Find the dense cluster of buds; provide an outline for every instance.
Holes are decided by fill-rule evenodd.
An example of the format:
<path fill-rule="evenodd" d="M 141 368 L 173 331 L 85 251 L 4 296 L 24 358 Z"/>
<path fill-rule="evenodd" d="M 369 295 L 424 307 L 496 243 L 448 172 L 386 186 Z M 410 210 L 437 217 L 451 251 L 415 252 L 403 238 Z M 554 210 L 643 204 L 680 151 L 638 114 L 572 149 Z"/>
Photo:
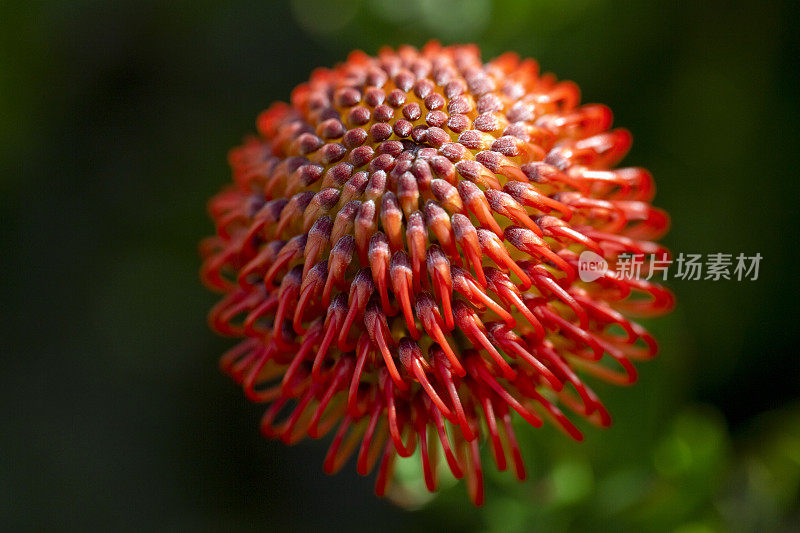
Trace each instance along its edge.
<path fill-rule="evenodd" d="M 229 153 L 234 182 L 209 202 L 217 234 L 201 243 L 203 282 L 225 296 L 210 312 L 210 323 L 217 332 L 244 339 L 221 358 L 221 367 L 241 385 L 247 398 L 268 405 L 260 426 L 263 434 L 290 443 L 334 433 L 323 469 L 334 473 L 354 454 L 359 474 L 366 475 L 378 464 L 376 493 L 385 494 L 395 459 L 418 452 L 428 490 L 437 488 L 437 462 L 444 460 L 456 478 L 465 478 L 473 502 L 484 500 L 480 447 L 486 440 L 499 470 L 511 467 L 520 480 L 526 473 L 512 423 L 515 416 L 538 428 L 546 418 L 578 441 L 583 437 L 562 408 L 603 427 L 611 423 L 606 409 L 583 379 L 590 375 L 615 384 L 631 384 L 637 377 L 631 361 L 652 358 L 657 348 L 651 335 L 623 315 L 653 315 L 671 308 L 671 292 L 647 280 L 618 278 L 612 268 L 590 283 L 577 277 L 579 253 L 588 249 L 613 264 L 618 256 L 634 253 L 662 256 L 667 251 L 652 242 L 666 232 L 668 217 L 649 203 L 655 193 L 650 173 L 640 168 L 613 168 L 630 147 L 631 135 L 623 129 L 610 130 L 611 112 L 603 105 L 580 105 L 577 85 L 539 72 L 537 62 L 508 53 L 484 65 L 476 46 L 443 47 L 432 42 L 423 48 L 382 49 L 375 58 L 357 51 L 336 68 L 318 70 L 292 93 L 290 104 L 275 103 L 256 121 L 259 134 Z"/>

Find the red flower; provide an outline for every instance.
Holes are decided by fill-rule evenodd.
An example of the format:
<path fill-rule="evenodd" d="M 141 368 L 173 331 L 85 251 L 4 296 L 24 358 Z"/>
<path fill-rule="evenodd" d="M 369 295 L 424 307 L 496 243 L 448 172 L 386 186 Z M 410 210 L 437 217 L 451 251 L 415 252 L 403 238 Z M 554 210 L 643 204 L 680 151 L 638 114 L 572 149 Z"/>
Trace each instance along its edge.
<path fill-rule="evenodd" d="M 323 469 L 334 473 L 355 453 L 358 473 L 366 475 L 379 463 L 376 493 L 385 494 L 395 456 L 408 457 L 419 445 L 426 484 L 432 492 L 437 486 L 435 463 L 441 454 L 457 479 L 466 476 L 471 498 L 478 505 L 484 500 L 479 444 L 488 439 L 498 469 L 512 467 L 520 480 L 526 475 L 512 425 L 514 415 L 537 427 L 547 418 L 576 440 L 583 438 L 562 407 L 602 427 L 611 424 L 606 408 L 582 379 L 589 374 L 617 384 L 632 384 L 637 376 L 631 360 L 652 358 L 657 348 L 652 336 L 620 313 L 656 314 L 670 309 L 673 295 L 653 282 L 624 278 L 609 270 L 590 283 L 577 278 L 579 252 L 591 250 L 613 265 L 620 254 L 666 254 L 653 241 L 667 230 L 667 215 L 649 204 L 654 192 L 650 173 L 640 168 L 611 169 L 627 152 L 632 138 L 626 130 L 610 130 L 611 112 L 602 105 L 580 105 L 577 85 L 539 72 L 537 62 L 508 53 L 484 65 L 475 46 L 442 47 L 432 42 L 419 51 L 409 47 L 381 50 L 376 59 L 358 51 L 332 70 L 319 69 L 292 93 L 291 104 L 275 103 L 257 119 L 259 134 L 230 153 L 234 182 L 211 200 L 209 209 L 218 233 L 202 243 L 202 277 L 208 286 L 225 294 L 209 315 L 215 331 L 245 339 L 222 357 L 221 366 L 241 385 L 248 399 L 269 404 L 260 426 L 264 434 L 290 443 L 336 430 Z"/>

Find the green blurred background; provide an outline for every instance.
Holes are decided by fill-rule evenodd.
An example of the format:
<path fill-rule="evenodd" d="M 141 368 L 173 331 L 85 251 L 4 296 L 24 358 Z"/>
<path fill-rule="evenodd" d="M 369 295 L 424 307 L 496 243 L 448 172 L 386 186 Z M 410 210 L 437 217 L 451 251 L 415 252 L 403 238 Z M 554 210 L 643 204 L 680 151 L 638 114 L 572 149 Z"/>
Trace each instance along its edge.
<path fill-rule="evenodd" d="M 496 0 L 323 0 L 212 2 L 2 2 L 0 8 L 0 234 L 2 266 L 0 406 L 0 528 L 9 531 L 35 529 L 134 529 L 398 531 L 791 531 L 800 524 L 800 357 L 798 353 L 798 155 L 800 143 L 800 55 L 797 2 L 554 1 Z M 655 203 L 671 212 L 674 226 L 665 241 L 674 252 L 763 254 L 758 281 L 671 282 L 680 304 L 671 316 L 648 323 L 664 347 L 658 360 L 640 366 L 641 382 L 630 390 L 597 386 L 616 420 L 610 431 L 589 430 L 585 443 L 576 444 L 550 429 L 519 428 L 531 479 L 520 485 L 487 463 L 488 499 L 482 510 L 471 508 L 460 483 L 408 511 L 371 495 L 373 480 L 357 477 L 351 464 L 333 478 L 321 472 L 326 442 L 310 440 L 292 448 L 261 439 L 256 428 L 262 408 L 249 404 L 216 368 L 217 357 L 231 343 L 207 331 L 204 314 L 216 299 L 198 283 L 197 241 L 212 230 L 204 203 L 228 178 L 226 151 L 254 128 L 255 115 L 272 101 L 282 99 L 317 66 L 333 65 L 355 47 L 374 53 L 381 45 L 423 44 L 428 38 L 481 44 L 485 60 L 507 50 L 538 58 L 543 68 L 580 83 L 585 101 L 607 103 L 636 140 L 625 163 L 651 168 L 660 189 Z M 403 463 L 399 475 L 413 489 L 420 482 Z"/>

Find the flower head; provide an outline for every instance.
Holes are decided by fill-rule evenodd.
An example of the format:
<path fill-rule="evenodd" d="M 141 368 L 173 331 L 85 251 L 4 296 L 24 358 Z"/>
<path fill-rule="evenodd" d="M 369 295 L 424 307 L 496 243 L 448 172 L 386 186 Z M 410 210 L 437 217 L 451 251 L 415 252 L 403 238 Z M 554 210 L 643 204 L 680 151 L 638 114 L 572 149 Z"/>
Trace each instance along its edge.
<path fill-rule="evenodd" d="M 240 384 L 249 399 L 269 405 L 260 425 L 264 435 L 289 443 L 334 432 L 324 470 L 335 472 L 353 455 L 362 476 L 378 465 L 376 493 L 385 494 L 395 459 L 419 451 L 427 489 L 437 488 L 435 462 L 442 456 L 456 478 L 466 477 L 471 499 L 479 505 L 484 497 L 479 447 L 487 440 L 498 469 L 512 468 L 521 480 L 526 473 L 511 421 L 516 415 L 538 428 L 546 418 L 577 441 L 583 437 L 563 409 L 603 427 L 611 423 L 608 412 L 583 378 L 590 375 L 617 384 L 633 384 L 637 375 L 631 360 L 652 358 L 657 348 L 653 338 L 625 314 L 656 314 L 672 307 L 672 294 L 654 282 L 620 277 L 611 269 L 586 282 L 577 277 L 580 252 L 591 251 L 612 265 L 624 254 L 666 254 L 653 240 L 665 233 L 668 217 L 650 204 L 654 191 L 650 173 L 640 168 L 613 168 L 630 147 L 631 134 L 611 127 L 611 112 L 602 105 L 580 105 L 577 85 L 539 72 L 537 62 L 508 54 L 483 64 L 476 46 L 443 47 L 433 42 L 422 48 L 382 49 L 374 59 L 358 51 L 332 70 L 320 69 L 292 92 L 290 104 L 274 103 L 257 121 L 259 134 L 229 153 L 234 182 L 209 202 L 217 233 L 202 243 L 202 277 L 208 286 L 225 294 L 209 315 L 217 332 L 245 339 L 223 356 L 220 366 Z"/>

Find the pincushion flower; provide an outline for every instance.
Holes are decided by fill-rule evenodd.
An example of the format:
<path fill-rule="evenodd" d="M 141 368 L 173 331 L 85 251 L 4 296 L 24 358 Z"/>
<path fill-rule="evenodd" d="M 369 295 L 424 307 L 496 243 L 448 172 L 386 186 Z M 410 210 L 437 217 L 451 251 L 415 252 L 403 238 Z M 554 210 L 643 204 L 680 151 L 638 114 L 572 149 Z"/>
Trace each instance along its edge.
<path fill-rule="evenodd" d="M 611 111 L 602 105 L 580 105 L 577 85 L 539 72 L 536 61 L 508 54 L 484 64 L 476 46 L 443 47 L 431 42 L 419 51 L 410 47 L 381 50 L 375 58 L 358 51 L 332 70 L 320 69 L 292 92 L 290 103 L 275 103 L 257 119 L 258 134 L 229 153 L 234 182 L 213 198 L 208 207 L 217 232 L 201 244 L 203 282 L 225 295 L 209 314 L 214 330 L 243 340 L 222 357 L 221 364 L 252 401 L 268 405 L 260 426 L 264 435 L 290 443 L 334 433 L 323 469 L 334 473 L 353 455 L 358 473 L 366 475 L 377 465 L 376 493 L 386 493 L 395 459 L 419 452 L 426 485 L 433 492 L 437 486 L 437 461 L 444 460 L 456 478 L 465 477 L 474 504 L 484 501 L 480 449 L 487 441 L 498 470 L 512 469 L 520 480 L 526 475 L 512 420 L 515 416 L 538 428 L 547 419 L 577 441 L 583 437 L 566 412 L 601 426 L 610 425 L 610 415 L 584 379 L 590 376 L 625 386 L 637 380 L 632 360 L 648 359 L 656 353 L 655 340 L 629 315 L 655 315 L 671 308 L 672 294 L 654 282 L 620 276 L 611 268 L 589 283 L 577 277 L 579 254 L 588 249 L 613 266 L 622 254 L 666 254 L 654 241 L 667 230 L 667 214 L 649 205 L 655 191 L 650 173 L 640 168 L 614 168 L 630 147 L 630 133 L 611 128 Z"/>

